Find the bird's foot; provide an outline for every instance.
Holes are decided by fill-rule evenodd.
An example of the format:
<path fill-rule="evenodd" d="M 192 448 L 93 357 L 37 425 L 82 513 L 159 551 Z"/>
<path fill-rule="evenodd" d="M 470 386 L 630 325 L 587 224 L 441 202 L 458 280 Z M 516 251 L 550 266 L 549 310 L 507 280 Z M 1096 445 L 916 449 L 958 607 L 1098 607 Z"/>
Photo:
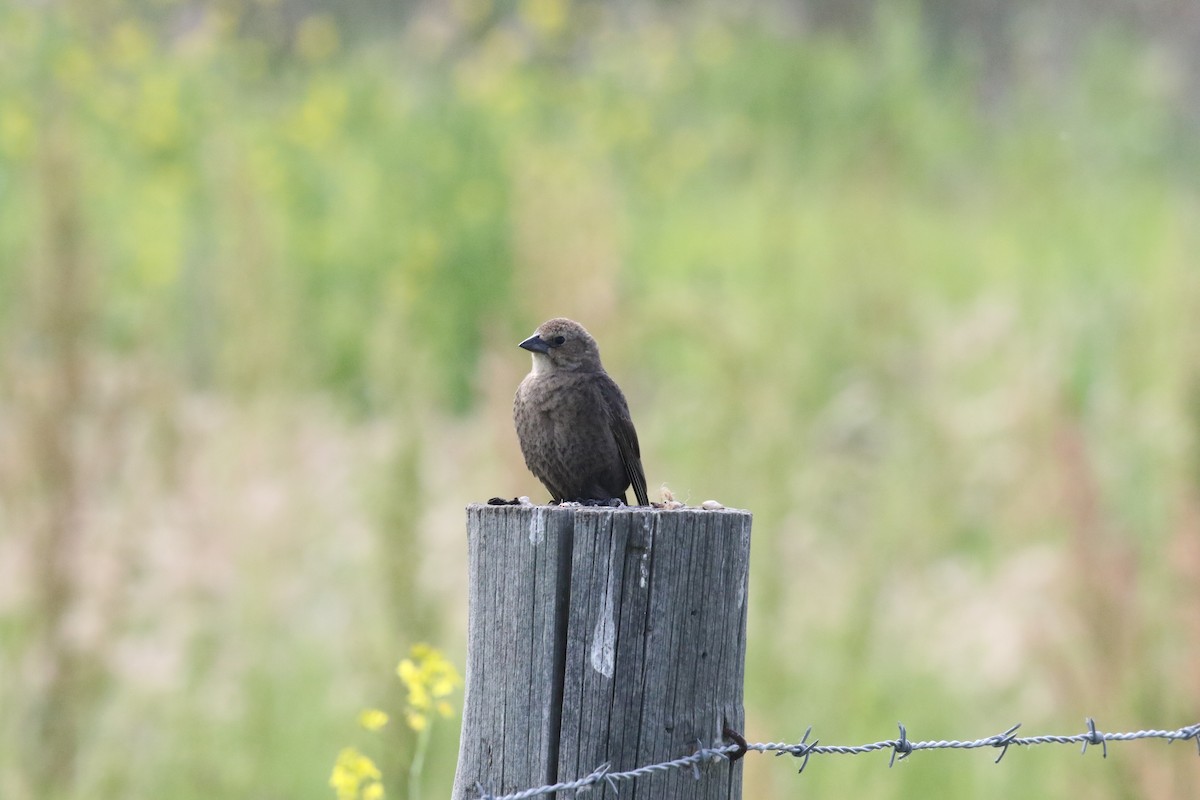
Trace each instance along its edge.
<path fill-rule="evenodd" d="M 586 507 L 622 507 L 625 505 L 620 498 L 610 498 L 606 499 L 588 499 L 580 501 L 580 505 Z"/>
<path fill-rule="evenodd" d="M 499 497 L 493 497 L 487 501 L 487 505 L 500 506 L 510 505 L 514 506 L 533 505 L 528 496 L 522 496 L 509 500 Z"/>

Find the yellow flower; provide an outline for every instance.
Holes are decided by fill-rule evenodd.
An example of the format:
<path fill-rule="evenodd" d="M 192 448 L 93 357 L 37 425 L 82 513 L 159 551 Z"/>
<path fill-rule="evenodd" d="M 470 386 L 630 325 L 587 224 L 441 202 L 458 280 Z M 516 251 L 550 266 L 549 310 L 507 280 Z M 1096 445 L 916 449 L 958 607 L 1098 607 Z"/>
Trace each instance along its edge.
<path fill-rule="evenodd" d="M 368 731 L 378 731 L 388 723 L 389 717 L 387 713 L 377 709 L 366 709 L 359 713 L 359 724 Z"/>
<path fill-rule="evenodd" d="M 372 760 L 351 746 L 339 752 L 329 782 L 337 794 L 338 800 L 375 800 L 383 797 L 384 790 L 381 781 L 381 774 Z"/>
<path fill-rule="evenodd" d="M 453 707 L 443 699 L 453 693 L 462 683 L 461 679 L 453 665 L 441 652 L 426 644 L 418 644 L 412 648 L 411 657 L 402 660 L 397 667 L 397 673 L 407 690 L 406 722 L 413 731 L 421 731 L 428 727 L 430 714 L 434 712 L 444 717 L 453 715 Z"/>
<path fill-rule="evenodd" d="M 428 727 L 429 721 L 427 715 L 410 709 L 406 713 L 406 721 L 410 729 L 416 732 L 424 731 Z"/>

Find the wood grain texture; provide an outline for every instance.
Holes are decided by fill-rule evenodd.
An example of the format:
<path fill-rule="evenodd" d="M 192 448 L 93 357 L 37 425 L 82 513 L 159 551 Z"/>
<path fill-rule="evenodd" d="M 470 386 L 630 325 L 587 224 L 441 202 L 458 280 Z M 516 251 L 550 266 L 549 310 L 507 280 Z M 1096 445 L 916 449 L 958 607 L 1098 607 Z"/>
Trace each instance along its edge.
<path fill-rule="evenodd" d="M 741 511 L 475 506 L 468 507 L 469 571 L 469 636 L 463 726 L 454 798 L 477 798 L 476 782 L 497 795 L 581 777 L 607 761 L 618 771 L 666 761 L 721 742 L 724 726 L 743 731 L 742 691 L 751 514 Z M 690 770 L 656 774 L 622 786 L 620 797 L 647 800 L 732 800 L 741 796 L 741 763 L 703 764 L 698 782 Z M 589 797 L 612 797 L 611 789 L 597 786 Z"/>

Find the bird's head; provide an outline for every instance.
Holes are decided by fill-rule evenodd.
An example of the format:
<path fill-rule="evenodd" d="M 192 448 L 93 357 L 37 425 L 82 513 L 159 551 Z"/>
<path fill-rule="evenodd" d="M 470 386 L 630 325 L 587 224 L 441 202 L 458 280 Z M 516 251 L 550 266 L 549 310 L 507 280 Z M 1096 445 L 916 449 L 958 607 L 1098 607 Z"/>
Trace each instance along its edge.
<path fill-rule="evenodd" d="M 541 324 L 532 336 L 521 342 L 519 346 L 532 352 L 534 373 L 540 373 L 556 371 L 589 372 L 602 370 L 598 348 L 594 339 L 582 325 L 567 318 L 554 318 Z"/>

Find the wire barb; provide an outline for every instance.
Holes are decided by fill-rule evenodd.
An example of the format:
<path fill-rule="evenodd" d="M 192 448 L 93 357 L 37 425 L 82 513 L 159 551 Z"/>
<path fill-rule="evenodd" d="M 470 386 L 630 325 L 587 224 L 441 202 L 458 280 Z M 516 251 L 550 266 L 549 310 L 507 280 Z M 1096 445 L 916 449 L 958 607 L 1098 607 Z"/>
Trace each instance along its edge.
<path fill-rule="evenodd" d="M 704 747 L 703 743 L 697 738 L 694 743 L 695 748 L 693 754 L 697 760 L 691 762 L 691 767 L 694 780 L 698 781 L 702 778 L 699 768 L 699 760 L 708 757 L 712 751 Z"/>
<path fill-rule="evenodd" d="M 1187 732 L 1185 736 L 1179 737 L 1184 740 L 1189 739 L 1193 739 L 1197 747 L 1197 754 L 1200 755 L 1200 723 L 1181 730 Z"/>
<path fill-rule="evenodd" d="M 900 760 L 907 758 L 913 751 L 913 745 L 908 742 L 906 728 L 903 723 L 898 723 L 900 738 L 893 745 L 893 752 L 889 764 L 889 769 L 893 766 L 898 756 Z"/>
<path fill-rule="evenodd" d="M 1015 732 L 1021 727 L 1021 723 L 1017 723 L 1001 734 L 994 737 L 995 741 L 992 746 L 1001 748 L 1001 751 L 993 763 L 998 764 L 1007 752 L 1009 747 L 1015 741 Z"/>
<path fill-rule="evenodd" d="M 1087 716 L 1086 721 L 1088 732 L 1083 740 L 1083 745 L 1081 751 L 1081 755 L 1086 753 L 1087 745 L 1100 745 L 1102 749 L 1102 758 L 1107 758 L 1107 746 L 1105 736 L 1098 732 L 1093 718 Z"/>
<path fill-rule="evenodd" d="M 809 762 L 809 758 L 820 740 L 815 740 L 811 743 L 808 743 L 808 738 L 812 731 L 812 727 L 810 724 L 807 728 L 800 742 L 796 744 L 778 749 L 775 754 L 777 758 L 778 756 L 789 755 L 803 759 L 797 774 L 803 773 Z M 753 746 L 756 747 L 766 747 L 764 746 Z"/>

